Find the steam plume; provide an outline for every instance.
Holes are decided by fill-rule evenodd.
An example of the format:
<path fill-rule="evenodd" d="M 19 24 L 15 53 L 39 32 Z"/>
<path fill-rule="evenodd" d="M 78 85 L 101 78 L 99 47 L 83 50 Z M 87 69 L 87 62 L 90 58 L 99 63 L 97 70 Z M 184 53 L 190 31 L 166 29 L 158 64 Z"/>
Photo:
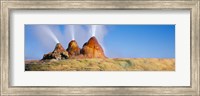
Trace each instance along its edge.
<path fill-rule="evenodd" d="M 75 30 L 74 25 L 69 25 L 69 32 L 71 35 L 71 39 L 74 40 L 75 40 Z"/>
<path fill-rule="evenodd" d="M 30 26 L 28 25 L 26 29 L 30 31 L 26 31 L 29 32 L 31 32 L 32 36 L 32 40 L 31 42 L 26 44 L 28 46 L 33 46 L 33 42 L 35 45 L 35 50 L 38 50 L 38 53 L 40 53 L 40 57 L 36 56 L 34 57 L 37 58 L 42 58 L 43 54 L 45 54 L 52 51 L 57 43 L 61 43 L 66 50 L 68 43 L 72 40 L 76 40 L 77 44 L 78 42 L 79 47 L 82 47 L 86 41 L 88 41 L 91 36 L 95 36 L 99 43 L 102 47 L 104 51 L 105 55 L 105 47 L 103 43 L 103 40 L 107 32 L 105 26 L 101 25 L 30 25 Z M 31 52 L 33 51 L 31 50 L 27 50 L 27 52 Z M 94 33 L 91 34 L 92 30 L 93 30 Z M 31 53 L 30 54 L 30 56 L 33 56 Z M 62 26 L 63 29 L 61 29 L 61 26 Z M 92 28 L 91 26 L 92 26 L 94 27 Z"/>
<path fill-rule="evenodd" d="M 37 33 L 40 33 L 41 35 L 44 34 L 45 34 L 45 38 L 48 38 L 48 37 L 54 40 L 56 43 L 60 43 L 59 42 L 57 38 L 50 28 L 49 27 L 44 25 L 37 26 L 38 28 L 37 27 L 38 30 L 37 31 L 41 30 L 39 31 L 42 31 Z M 43 32 L 44 33 L 42 33 L 42 32 Z M 47 36 L 47 37 L 46 37 L 46 36 Z"/>
<path fill-rule="evenodd" d="M 91 25 L 91 30 L 92 36 L 95 36 L 96 30 L 97 25 Z"/>

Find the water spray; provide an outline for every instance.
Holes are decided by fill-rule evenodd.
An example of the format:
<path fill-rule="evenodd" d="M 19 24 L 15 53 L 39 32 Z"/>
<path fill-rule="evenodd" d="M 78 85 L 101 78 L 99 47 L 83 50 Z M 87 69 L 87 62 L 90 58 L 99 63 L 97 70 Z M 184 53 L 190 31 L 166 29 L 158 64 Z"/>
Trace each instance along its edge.
<path fill-rule="evenodd" d="M 49 34 L 53 39 L 56 43 L 60 43 L 59 42 L 57 38 L 53 33 L 54 32 L 50 31 Z"/>
<path fill-rule="evenodd" d="M 91 25 L 91 30 L 92 36 L 95 36 L 96 31 L 97 27 L 97 25 Z"/>
<path fill-rule="evenodd" d="M 72 41 L 73 40 L 75 40 L 75 34 L 74 30 L 75 32 L 74 25 L 69 25 L 69 31 L 71 34 Z"/>
<path fill-rule="evenodd" d="M 42 31 L 37 33 L 39 33 L 39 35 L 43 35 L 42 34 L 41 32 L 42 32 L 44 32 L 45 34 L 46 35 L 53 39 L 56 43 L 59 43 L 59 41 L 51 29 L 47 26 L 41 26 L 37 27 L 38 30 Z M 46 38 L 48 38 L 47 36 Z"/>

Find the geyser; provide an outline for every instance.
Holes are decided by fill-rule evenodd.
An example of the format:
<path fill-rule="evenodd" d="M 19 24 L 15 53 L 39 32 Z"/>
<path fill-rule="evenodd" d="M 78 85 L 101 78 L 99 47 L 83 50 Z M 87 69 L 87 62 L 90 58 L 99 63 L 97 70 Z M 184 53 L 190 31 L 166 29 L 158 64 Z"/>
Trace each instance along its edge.
<path fill-rule="evenodd" d="M 59 43 L 59 41 L 55 35 L 52 31 L 48 26 L 39 26 L 39 29 L 37 30 L 40 30 L 46 34 L 46 36 L 50 36 L 56 43 Z"/>
<path fill-rule="evenodd" d="M 56 43 L 60 43 L 59 42 L 56 36 L 51 32 L 49 32 L 49 35 L 53 38 Z"/>
<path fill-rule="evenodd" d="M 97 27 L 97 25 L 91 25 L 91 30 L 92 36 L 95 36 L 96 31 Z"/>
<path fill-rule="evenodd" d="M 92 35 L 92 37 L 83 45 L 82 49 L 80 49 L 75 39 L 75 35 L 79 35 L 77 34 L 75 34 L 75 25 L 68 25 L 68 32 L 71 33 L 67 36 L 71 36 L 72 40 L 70 41 L 66 50 L 64 49 L 60 43 L 57 43 L 55 48 L 54 51 L 44 55 L 43 59 L 41 60 L 50 59 L 55 59 L 60 60 L 60 59 L 77 58 L 106 58 L 103 47 L 102 42 L 104 37 L 106 33 L 105 27 L 101 25 L 91 25 L 90 29 L 91 30 L 86 32 L 90 32 Z M 83 38 L 81 37 L 76 39 L 80 42 L 80 40 L 83 41 L 81 42 L 86 41 L 79 38 Z"/>
<path fill-rule="evenodd" d="M 75 30 L 74 25 L 69 25 L 69 31 L 71 35 L 72 40 L 75 40 Z"/>
<path fill-rule="evenodd" d="M 53 28 L 49 27 L 51 26 L 43 25 L 39 25 L 31 27 L 32 29 L 31 30 L 35 31 L 34 34 L 34 35 L 38 36 L 36 37 L 42 41 L 40 42 L 47 43 L 45 42 L 50 40 L 50 39 L 54 41 L 56 42 L 54 43 L 59 43 L 59 41 L 56 36 L 53 32 L 54 31 Z"/>

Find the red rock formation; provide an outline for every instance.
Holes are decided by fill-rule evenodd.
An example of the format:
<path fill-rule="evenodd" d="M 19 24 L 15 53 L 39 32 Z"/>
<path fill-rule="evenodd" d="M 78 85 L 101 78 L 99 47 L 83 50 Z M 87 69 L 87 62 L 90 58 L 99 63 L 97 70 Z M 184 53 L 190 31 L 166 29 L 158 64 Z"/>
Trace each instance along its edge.
<path fill-rule="evenodd" d="M 84 57 L 91 58 L 105 58 L 104 52 L 102 48 L 95 37 L 91 37 L 88 42 L 87 42 L 84 44 L 82 49 L 81 50 L 81 54 L 85 55 L 84 56 Z"/>
<path fill-rule="evenodd" d="M 76 41 L 74 40 L 73 40 L 68 44 L 68 48 L 65 50 L 60 43 L 57 43 L 57 44 L 54 50 L 52 50 L 54 51 L 47 54 L 44 54 L 43 58 L 41 59 L 43 60 L 54 59 L 58 60 L 72 58 L 76 59 L 87 58 L 106 58 L 106 55 L 105 57 L 104 52 L 101 46 L 98 42 L 96 38 L 95 37 L 91 37 L 83 46 L 83 47 L 80 51 L 80 49 Z"/>
<path fill-rule="evenodd" d="M 68 48 L 66 49 L 68 52 L 70 57 L 74 57 L 75 56 L 80 55 L 80 49 L 76 41 L 74 40 L 73 40 L 68 44 Z"/>
<path fill-rule="evenodd" d="M 43 58 L 41 59 L 43 60 L 54 59 L 58 60 L 65 59 L 69 58 L 68 52 L 64 49 L 60 43 L 57 43 L 55 49 L 53 50 L 54 51 L 47 54 L 44 54 Z"/>

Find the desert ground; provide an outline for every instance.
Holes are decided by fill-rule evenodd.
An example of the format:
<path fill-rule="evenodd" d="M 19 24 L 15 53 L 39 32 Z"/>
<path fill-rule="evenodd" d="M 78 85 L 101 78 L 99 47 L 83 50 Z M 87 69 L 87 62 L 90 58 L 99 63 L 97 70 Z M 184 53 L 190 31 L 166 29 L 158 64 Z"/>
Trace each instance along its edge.
<path fill-rule="evenodd" d="M 166 59 L 156 58 L 114 58 L 92 58 L 90 59 L 76 59 L 58 60 L 26 60 L 25 63 L 25 71 L 175 71 L 175 59 L 171 59 L 165 58 Z"/>

